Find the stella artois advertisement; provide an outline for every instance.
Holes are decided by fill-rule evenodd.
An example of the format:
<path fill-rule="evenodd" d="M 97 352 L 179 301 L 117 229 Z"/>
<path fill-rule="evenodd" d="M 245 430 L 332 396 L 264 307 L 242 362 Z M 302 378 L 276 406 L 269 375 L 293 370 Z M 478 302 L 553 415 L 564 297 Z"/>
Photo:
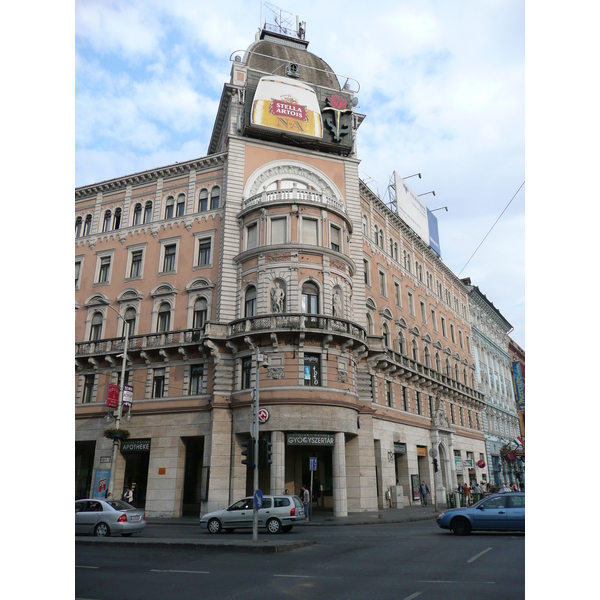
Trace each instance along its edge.
<path fill-rule="evenodd" d="M 309 87 L 301 83 L 285 78 L 274 76 L 267 76 L 260 79 L 255 93 L 250 122 L 254 125 L 276 129 L 299 135 L 322 138 L 322 118 L 315 92 Z"/>

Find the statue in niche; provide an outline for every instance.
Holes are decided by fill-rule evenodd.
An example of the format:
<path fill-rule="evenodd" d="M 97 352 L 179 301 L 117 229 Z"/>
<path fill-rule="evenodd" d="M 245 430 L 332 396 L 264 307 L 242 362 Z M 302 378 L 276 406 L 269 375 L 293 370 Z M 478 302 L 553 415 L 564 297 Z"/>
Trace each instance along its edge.
<path fill-rule="evenodd" d="M 332 313 L 334 317 L 342 318 L 342 301 L 340 295 L 337 290 L 332 297 Z"/>
<path fill-rule="evenodd" d="M 279 282 L 275 282 L 275 287 L 271 291 L 271 309 L 273 313 L 283 313 L 285 305 L 285 292 L 280 286 Z"/>

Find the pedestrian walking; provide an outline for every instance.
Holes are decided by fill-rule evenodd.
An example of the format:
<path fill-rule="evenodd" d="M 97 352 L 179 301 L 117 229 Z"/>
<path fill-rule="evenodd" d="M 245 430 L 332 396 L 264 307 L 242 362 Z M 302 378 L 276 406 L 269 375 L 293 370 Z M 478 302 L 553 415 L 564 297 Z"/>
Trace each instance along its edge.
<path fill-rule="evenodd" d="M 128 485 L 123 496 L 123 498 L 127 503 L 131 504 L 133 500 L 133 493 L 130 487 Z"/>
<path fill-rule="evenodd" d="M 470 506 L 471 502 L 470 503 L 471 497 L 471 492 L 469 487 L 467 483 L 465 483 L 463 487 L 464 494 L 465 498 L 465 504 L 466 506 Z"/>
<path fill-rule="evenodd" d="M 430 491 L 427 485 L 423 479 L 419 488 L 423 506 L 427 506 L 427 496 L 430 492 Z"/>
<path fill-rule="evenodd" d="M 302 493 L 302 498 L 304 507 L 305 519 L 305 523 L 309 523 L 309 515 L 310 497 L 310 493 L 308 489 L 305 485 L 302 485 L 303 495 Z"/>

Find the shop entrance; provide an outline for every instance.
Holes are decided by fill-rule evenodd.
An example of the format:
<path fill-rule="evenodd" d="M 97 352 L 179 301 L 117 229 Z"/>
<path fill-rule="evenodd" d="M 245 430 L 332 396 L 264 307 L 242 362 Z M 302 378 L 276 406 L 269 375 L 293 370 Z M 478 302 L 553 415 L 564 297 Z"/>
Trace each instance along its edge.
<path fill-rule="evenodd" d="M 93 466 L 95 450 L 95 441 L 75 442 L 75 499 L 91 498 L 92 478 Z"/>
<path fill-rule="evenodd" d="M 185 462 L 183 500 L 183 516 L 199 516 L 200 512 L 201 500 L 202 474 L 204 441 L 204 437 L 186 437 L 182 439 L 186 449 Z"/>
<path fill-rule="evenodd" d="M 333 487 L 332 446 L 304 446 L 286 445 L 285 472 L 285 488 L 289 489 L 290 493 L 301 496 L 301 485 L 305 485 L 310 489 L 311 482 L 310 459 L 315 457 L 317 469 L 312 474 L 312 509 L 313 513 L 321 511 L 326 512 L 333 512 Z"/>
<path fill-rule="evenodd" d="M 145 508 L 146 502 L 147 485 L 149 462 L 149 452 L 129 452 L 124 455 L 126 461 L 125 474 L 123 486 L 123 493 L 128 485 L 133 490 L 133 500 L 131 504 L 137 508 Z"/>

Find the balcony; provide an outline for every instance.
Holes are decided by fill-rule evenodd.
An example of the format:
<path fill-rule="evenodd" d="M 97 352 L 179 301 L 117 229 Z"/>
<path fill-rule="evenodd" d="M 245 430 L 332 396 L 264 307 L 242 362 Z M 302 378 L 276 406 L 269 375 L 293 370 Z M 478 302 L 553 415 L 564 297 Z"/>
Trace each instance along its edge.
<path fill-rule="evenodd" d="M 300 189 L 294 188 L 288 189 L 284 189 L 261 192 L 242 201 L 242 211 L 255 206 L 262 206 L 266 204 L 280 202 L 301 202 L 312 203 L 331 208 L 346 215 L 347 213 L 345 204 L 336 198 L 319 193 L 313 190 Z"/>
<path fill-rule="evenodd" d="M 237 320 L 230 323 L 227 329 L 227 337 L 233 337 L 247 335 L 251 333 L 267 332 L 271 333 L 282 332 L 314 332 L 354 339 L 365 344 L 367 336 L 365 329 L 353 322 L 343 319 L 326 315 L 321 315 L 301 313 L 286 313 L 284 314 L 260 315 Z"/>

